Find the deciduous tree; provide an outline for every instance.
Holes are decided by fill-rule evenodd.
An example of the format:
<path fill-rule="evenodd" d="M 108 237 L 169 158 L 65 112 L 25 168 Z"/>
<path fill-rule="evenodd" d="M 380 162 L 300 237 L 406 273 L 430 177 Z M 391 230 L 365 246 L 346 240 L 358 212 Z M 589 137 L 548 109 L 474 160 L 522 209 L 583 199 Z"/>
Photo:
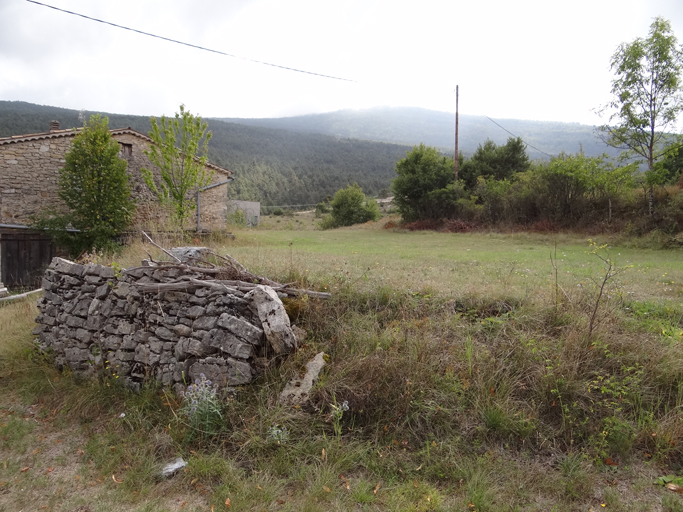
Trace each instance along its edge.
<path fill-rule="evenodd" d="M 651 25 L 648 38 L 637 38 L 633 42 L 621 44 L 611 59 L 611 67 L 616 76 L 612 83 L 612 99 L 601 111 L 609 117 L 609 122 L 600 128 L 603 139 L 610 146 L 624 150 L 624 157 L 638 157 L 647 163 L 647 172 L 646 181 L 649 185 L 649 213 L 654 214 L 653 188 L 660 180 L 655 165 L 668 152 L 667 147 L 672 139 L 670 134 L 683 107 L 683 50 L 672 31 L 670 22 L 658 16 Z"/>
<path fill-rule="evenodd" d="M 197 191 L 210 183 L 213 175 L 206 167 L 207 161 L 208 143 L 211 137 L 207 122 L 203 121 L 201 117 L 193 115 L 181 103 L 180 110 L 171 120 L 162 115 L 160 122 L 152 116 L 151 121 L 152 126 L 149 136 L 154 142 L 145 153 L 160 171 L 159 178 L 155 179 L 154 173 L 150 169 L 142 168 L 143 178 L 150 189 L 157 196 L 161 203 L 171 205 L 172 217 L 182 229 L 194 208 Z"/>

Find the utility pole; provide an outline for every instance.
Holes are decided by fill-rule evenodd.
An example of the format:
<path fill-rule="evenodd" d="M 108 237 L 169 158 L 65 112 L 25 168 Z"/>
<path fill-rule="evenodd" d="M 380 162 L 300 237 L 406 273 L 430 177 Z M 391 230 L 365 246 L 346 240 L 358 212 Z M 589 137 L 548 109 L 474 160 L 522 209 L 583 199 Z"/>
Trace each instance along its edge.
<path fill-rule="evenodd" d="M 458 179 L 459 164 L 458 159 L 458 111 L 459 89 L 459 85 L 456 85 L 456 99 L 455 122 L 455 162 L 454 166 L 455 174 L 455 180 L 457 183 Z"/>

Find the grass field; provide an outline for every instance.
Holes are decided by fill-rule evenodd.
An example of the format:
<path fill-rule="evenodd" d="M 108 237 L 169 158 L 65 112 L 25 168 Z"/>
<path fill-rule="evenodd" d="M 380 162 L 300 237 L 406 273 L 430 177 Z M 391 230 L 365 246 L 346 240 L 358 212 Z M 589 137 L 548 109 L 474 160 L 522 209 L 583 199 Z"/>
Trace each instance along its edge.
<path fill-rule="evenodd" d="M 313 276 L 313 281 L 323 282 L 337 272 L 347 272 L 355 279 L 375 286 L 386 285 L 403 290 L 419 291 L 424 288 L 444 293 L 522 293 L 541 290 L 554 280 L 555 273 L 550 257 L 556 255 L 560 281 L 564 286 L 574 287 L 599 274 L 603 265 L 600 259 L 590 254 L 589 238 L 576 235 L 484 234 L 449 234 L 426 231 L 412 232 L 378 229 L 376 224 L 328 231 L 252 230 L 242 232 L 235 243 L 223 248 L 251 266 L 272 271 L 273 267 L 280 275 L 301 269 Z M 608 245 L 602 255 L 608 254 L 619 267 L 633 267 L 621 278 L 624 285 L 639 298 L 678 298 L 683 288 L 683 259 L 677 257 L 678 252 L 611 247 L 609 238 L 595 242 Z"/>
<path fill-rule="evenodd" d="M 661 476 L 682 474 L 683 468 L 683 309 L 681 305 L 683 266 L 679 252 L 635 249 L 575 235 L 455 234 L 385 230 L 376 224 L 328 231 L 312 231 L 313 216 L 279 229 L 238 230 L 235 240 L 214 240 L 215 249 L 230 253 L 255 273 L 334 293 L 331 301 L 288 300 L 290 318 L 309 333 L 299 351 L 224 404 L 224 424 L 210 436 L 196 436 L 178 414 L 181 402 L 165 390 L 150 386 L 139 394 L 129 393 L 110 381 L 78 382 L 59 372 L 32 349 L 31 331 L 36 310 L 30 300 L 0 306 L 0 510 L 104 511 L 108 510 L 425 511 L 429 510 L 494 511 L 683 510 L 681 495 L 653 482 Z M 284 383 L 321 349 L 330 359 L 314 391 L 311 410 L 285 408 L 275 403 Z M 179 456 L 190 462 L 187 470 L 166 481 L 156 476 L 160 465 Z M 138 243 L 114 258 L 121 266 L 135 265 L 147 254 Z M 348 412 L 334 408 L 347 401 Z"/>

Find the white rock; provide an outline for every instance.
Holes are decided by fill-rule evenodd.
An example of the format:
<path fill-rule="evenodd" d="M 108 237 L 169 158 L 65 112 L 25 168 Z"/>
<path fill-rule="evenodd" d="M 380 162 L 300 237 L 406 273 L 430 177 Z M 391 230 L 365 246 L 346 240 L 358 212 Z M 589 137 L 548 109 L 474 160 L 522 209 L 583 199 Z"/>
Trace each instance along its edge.
<path fill-rule="evenodd" d="M 174 461 L 167 464 L 162 468 L 161 473 L 162 477 L 169 477 L 179 470 L 186 466 L 188 464 L 180 456 Z"/>
<path fill-rule="evenodd" d="M 205 247 L 187 246 L 189 247 L 173 247 L 168 251 L 184 263 L 187 263 L 191 259 L 201 259 L 207 255 L 211 252 L 209 248 Z"/>
<path fill-rule="evenodd" d="M 320 352 L 310 361 L 306 365 L 306 373 L 303 378 L 297 378 L 293 379 L 286 385 L 279 398 L 279 403 L 290 405 L 303 405 L 309 400 L 310 392 L 322 369 L 325 366 L 324 353 Z"/>
<path fill-rule="evenodd" d="M 283 304 L 277 294 L 270 286 L 259 285 L 247 294 L 246 293 L 245 299 L 250 302 L 252 308 L 258 316 L 260 320 L 267 339 L 271 347 L 277 355 L 286 354 L 294 351 L 297 347 L 297 340 L 291 328 L 290 321 Z"/>

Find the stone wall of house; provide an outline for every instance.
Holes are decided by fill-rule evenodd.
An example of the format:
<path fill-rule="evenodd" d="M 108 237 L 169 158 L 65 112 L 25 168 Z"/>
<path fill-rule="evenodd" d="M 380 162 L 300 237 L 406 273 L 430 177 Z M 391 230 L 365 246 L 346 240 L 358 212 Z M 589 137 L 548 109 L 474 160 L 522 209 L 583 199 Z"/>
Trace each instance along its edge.
<path fill-rule="evenodd" d="M 296 339 L 281 301 L 271 287 L 259 286 L 247 293 L 213 284 L 209 286 L 196 285 L 181 291 L 142 292 L 156 283 L 183 282 L 202 277 L 200 273 L 183 266 L 143 266 L 125 270 L 118 275 L 113 268 L 95 264 L 81 265 L 59 258 L 54 258 L 43 279 L 44 296 L 37 302 L 40 312 L 34 333 L 42 350 L 52 355 L 57 366 L 69 368 L 75 374 L 88 377 L 103 373 L 137 390 L 145 382 L 153 379 L 180 392 L 201 374 L 223 387 L 248 384 L 267 362 L 269 354 L 282 354 L 296 348 Z"/>
<path fill-rule="evenodd" d="M 28 224 L 31 216 L 37 214 L 44 206 L 55 206 L 59 204 L 57 193 L 59 170 L 65 164 L 64 155 L 71 145 L 71 137 L 61 137 L 0 145 L 0 223 L 9 224 Z"/>
<path fill-rule="evenodd" d="M 52 206 L 58 207 L 62 204 L 57 194 L 59 175 L 59 170 L 65 164 L 64 155 L 71 148 L 74 131 L 60 131 L 41 138 L 0 143 L 0 223 L 9 224 L 28 224 L 32 215 L 36 214 L 43 208 Z M 152 169 L 158 176 L 158 170 L 153 166 L 144 152 L 150 144 L 141 137 L 128 133 L 113 134 L 114 139 L 123 144 L 130 144 L 132 150 L 129 155 L 122 152 L 121 156 L 128 161 L 128 171 L 131 177 L 131 189 L 138 206 L 135 222 L 138 226 L 153 227 L 165 225 L 168 218 L 168 211 L 160 206 L 151 192 L 143 181 L 141 171 L 143 167 Z M 204 228 L 224 228 L 227 220 L 227 186 L 223 185 L 202 193 L 202 208 L 201 223 Z M 212 184 L 227 180 L 227 175 L 217 171 L 213 171 Z M 191 225 L 196 225 L 196 216 L 193 215 Z"/>

